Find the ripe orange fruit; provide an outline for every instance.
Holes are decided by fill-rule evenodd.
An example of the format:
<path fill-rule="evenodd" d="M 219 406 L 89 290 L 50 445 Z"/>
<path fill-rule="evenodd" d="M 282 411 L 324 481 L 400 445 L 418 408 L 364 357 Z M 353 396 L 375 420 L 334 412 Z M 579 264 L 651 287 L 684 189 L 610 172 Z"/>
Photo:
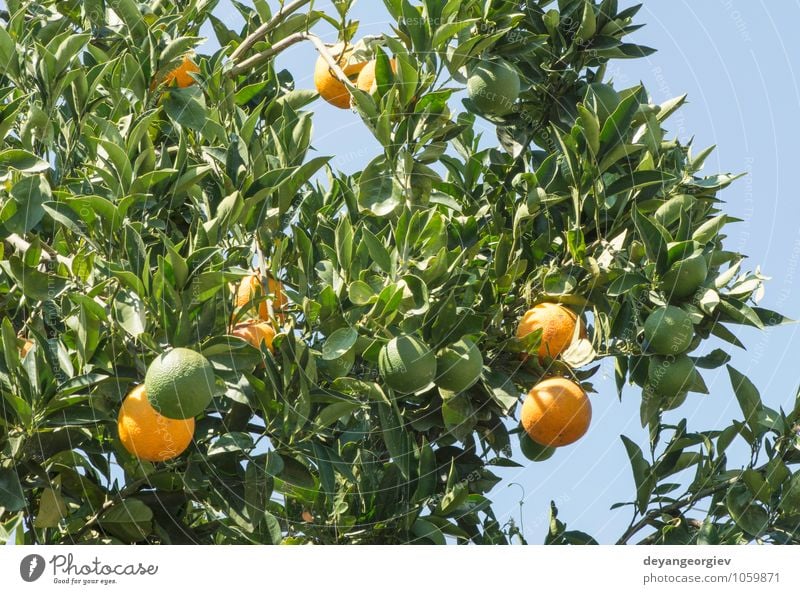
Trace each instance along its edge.
<path fill-rule="evenodd" d="M 20 348 L 20 358 L 24 358 L 30 350 L 34 345 L 34 343 L 26 338 L 24 345 Z"/>
<path fill-rule="evenodd" d="M 196 83 L 196 79 L 191 76 L 192 73 L 199 73 L 200 71 L 199 67 L 187 56 L 186 56 L 181 64 L 176 68 L 167 74 L 164 80 L 164 84 L 171 87 L 173 84 L 181 88 L 185 88 Z"/>
<path fill-rule="evenodd" d="M 553 377 L 545 380 L 535 385 L 530 391 L 523 404 L 521 411 L 521 423 L 529 437 L 540 445 L 558 447 L 573 443 L 585 434 L 591 422 L 592 410 L 589 398 L 580 386 L 569 380 L 559 377 Z"/>
<path fill-rule="evenodd" d="M 375 89 L 376 60 L 371 60 L 366 63 L 359 73 L 356 83 L 357 86 L 360 90 L 371 93 Z M 397 64 L 395 59 L 391 59 L 390 61 L 393 72 L 396 74 L 397 70 Z"/>
<path fill-rule="evenodd" d="M 256 348 L 260 350 L 260 344 L 264 341 L 269 351 L 274 352 L 272 344 L 275 336 L 275 331 L 270 323 L 261 321 L 262 322 L 248 322 L 237 324 L 234 328 L 231 334 L 240 338 L 246 341 Z"/>
<path fill-rule="evenodd" d="M 563 306 L 553 303 L 540 303 L 527 311 L 523 316 L 517 328 L 517 338 L 520 339 L 541 328 L 542 334 L 538 352 L 539 359 L 541 363 L 546 358 L 555 358 L 567 348 L 571 343 L 574 335 L 576 324 L 580 325 L 580 337 L 586 337 L 586 331 L 578 317 L 575 313 Z"/>
<path fill-rule="evenodd" d="M 345 85 L 339 81 L 323 57 L 319 56 L 315 64 L 314 79 L 315 87 L 322 98 L 329 103 L 341 109 L 348 109 L 350 105 L 350 95 Z M 352 52 L 352 48 L 344 48 L 342 44 L 338 44 L 330 48 L 332 54 L 350 81 L 354 83 L 360 72 L 365 66 L 364 62 L 352 64 L 346 64 Z"/>
<path fill-rule="evenodd" d="M 239 309 L 243 307 L 258 296 L 263 295 L 263 287 L 260 275 L 255 273 L 242 280 L 237 291 L 236 300 L 236 308 Z M 267 282 L 267 286 L 269 293 L 274 297 L 270 300 L 277 319 L 282 323 L 285 319 L 284 310 L 287 303 L 287 298 L 282 283 L 270 277 Z M 258 305 L 258 315 L 261 320 L 269 321 L 269 314 L 267 301 L 261 301 Z"/>
<path fill-rule="evenodd" d="M 168 87 L 173 85 L 181 88 L 185 88 L 191 86 L 197 82 L 190 74 L 200 72 L 199 67 L 193 62 L 189 56 L 185 56 L 182 63 L 177 67 L 168 73 L 160 80 L 153 79 L 150 90 L 154 90 L 160 83 Z"/>
<path fill-rule="evenodd" d="M 143 460 L 154 462 L 165 461 L 179 456 L 189 445 L 193 437 L 195 422 L 193 418 L 181 420 L 170 419 L 159 414 L 150 404 L 143 383 L 133 389 L 127 396 L 123 402 L 118 415 L 118 433 L 123 446 L 133 455 Z"/>

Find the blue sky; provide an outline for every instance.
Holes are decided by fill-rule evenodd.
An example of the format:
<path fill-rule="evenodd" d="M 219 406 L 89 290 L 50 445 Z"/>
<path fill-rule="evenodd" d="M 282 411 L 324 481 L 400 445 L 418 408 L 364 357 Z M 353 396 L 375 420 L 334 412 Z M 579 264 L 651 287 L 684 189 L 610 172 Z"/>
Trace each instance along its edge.
<path fill-rule="evenodd" d="M 772 2 L 745 0 L 709 0 L 705 2 L 645 0 L 637 21 L 648 25 L 633 35 L 632 40 L 659 49 L 656 54 L 642 60 L 612 62 L 608 71 L 616 86 L 623 88 L 643 82 L 657 103 L 688 92 L 689 103 L 668 122 L 670 134 L 686 141 L 693 136 L 696 149 L 717 145 L 717 150 L 706 162 L 704 173 L 743 172 L 750 174 L 722 193 L 729 213 L 745 220 L 729 227 L 727 248 L 750 255 L 748 269 L 758 267 L 771 278 L 762 306 L 780 311 L 794 319 L 799 319 L 800 203 L 795 195 L 797 140 L 800 136 L 800 91 L 790 57 L 800 55 L 796 24 L 800 19 L 800 2 Z M 549 500 L 555 500 L 568 527 L 588 532 L 604 543 L 613 542 L 624 530 L 631 516 L 627 508 L 609 511 L 611 504 L 632 498 L 634 490 L 628 462 L 619 435 L 624 434 L 645 447 L 647 437 L 639 422 L 639 390 L 629 389 L 619 403 L 610 366 L 605 366 L 593 380 L 598 393 L 592 396 L 595 419 L 588 435 L 578 443 L 560 450 L 552 459 L 502 473 L 504 479 L 491 495 L 501 523 L 509 517 L 519 521 L 521 499 L 525 533 L 530 543 L 541 543 L 547 530 Z M 797 363 L 800 338 L 795 324 L 763 332 L 734 328 L 749 350 L 728 349 L 734 366 L 753 380 L 768 406 L 791 408 L 798 383 Z M 315 105 L 313 145 L 320 155 L 334 155 L 332 166 L 347 173 L 361 169 L 380 149 L 356 114 L 336 109 L 319 100 Z M 702 372 L 712 395 L 692 395 L 673 420 L 687 416 L 690 430 L 722 428 L 741 415 L 724 370 Z M 299 88 L 311 88 L 315 50 L 308 44 L 293 47 L 278 58 L 279 66 L 291 70 Z M 352 15 L 362 21 L 358 36 L 390 31 L 382 1 L 361 0 Z M 230 24 L 240 22 L 234 12 L 221 7 L 218 12 Z M 317 30 L 327 41 L 336 38 L 333 28 L 325 24 Z M 495 135 L 490 124 L 481 122 L 488 143 Z M 707 340 L 699 352 L 707 352 L 719 345 Z M 333 12 L 329 2 L 317 2 L 315 8 Z"/>

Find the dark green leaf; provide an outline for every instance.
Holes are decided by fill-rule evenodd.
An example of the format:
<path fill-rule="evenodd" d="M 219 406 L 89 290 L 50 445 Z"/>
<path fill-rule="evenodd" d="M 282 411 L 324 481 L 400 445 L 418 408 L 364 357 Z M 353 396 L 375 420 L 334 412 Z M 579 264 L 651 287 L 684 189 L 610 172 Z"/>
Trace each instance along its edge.
<path fill-rule="evenodd" d="M 738 402 L 743 413 L 745 422 L 749 425 L 754 432 L 759 433 L 757 426 L 757 421 L 759 413 L 762 409 L 762 404 L 759 392 L 750 379 L 740 373 L 735 369 L 727 364 L 727 368 L 732 386 Z"/>

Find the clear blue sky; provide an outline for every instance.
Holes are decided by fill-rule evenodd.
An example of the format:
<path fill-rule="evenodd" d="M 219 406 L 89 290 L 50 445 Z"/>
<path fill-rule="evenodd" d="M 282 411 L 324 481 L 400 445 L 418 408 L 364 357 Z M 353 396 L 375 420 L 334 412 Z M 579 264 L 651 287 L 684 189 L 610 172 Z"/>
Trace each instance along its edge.
<path fill-rule="evenodd" d="M 797 170 L 800 91 L 790 57 L 800 55 L 800 40 L 796 23 L 800 21 L 800 2 L 773 2 L 746 0 L 710 0 L 705 2 L 645 0 L 636 21 L 648 24 L 631 38 L 660 51 L 646 59 L 613 63 L 608 70 L 617 86 L 624 88 L 643 81 L 657 103 L 687 92 L 690 103 L 670 120 L 670 133 L 684 141 L 694 136 L 696 149 L 717 144 L 717 152 L 706 161 L 705 173 L 746 172 L 750 174 L 723 193 L 729 213 L 745 221 L 729 227 L 728 248 L 750 255 L 749 268 L 759 267 L 771 278 L 762 306 L 780 311 L 794 319 L 800 318 L 800 223 L 800 207 L 793 180 Z M 628 524 L 629 509 L 608 511 L 613 502 L 631 499 L 634 491 L 628 461 L 618 436 L 623 433 L 646 448 L 646 435 L 639 422 L 639 390 L 627 390 L 621 403 L 617 400 L 612 371 L 607 365 L 593 381 L 599 393 L 593 396 L 594 418 L 589 434 L 578 443 L 561 450 L 550 460 L 501 473 L 505 480 L 491 493 L 501 523 L 510 516 L 519 521 L 519 504 L 524 489 L 523 521 L 528 542 L 541 543 L 547 528 L 549 500 L 555 500 L 570 528 L 587 531 L 603 543 L 613 542 Z M 763 332 L 746 329 L 737 332 L 749 351 L 730 348 L 734 366 L 753 380 L 768 406 L 791 408 L 797 388 L 800 335 L 794 324 Z M 320 155 L 334 155 L 333 167 L 349 173 L 361 169 L 379 148 L 357 116 L 317 101 L 315 109 L 313 144 Z M 720 428 L 741 415 L 724 370 L 702 372 L 712 395 L 692 395 L 673 420 L 687 416 L 690 430 Z M 292 71 L 298 87 L 313 87 L 311 65 L 316 56 L 312 46 L 297 46 L 279 56 L 279 65 Z M 391 31 L 381 0 L 360 0 L 353 14 L 362 23 L 359 35 Z M 326 39 L 334 40 L 333 28 L 325 24 L 317 30 Z M 228 23 L 240 22 L 232 11 L 219 8 Z M 495 137 L 490 125 L 483 122 L 487 142 Z M 317 2 L 315 8 L 333 12 L 329 2 Z M 702 352 L 719 346 L 706 340 Z"/>

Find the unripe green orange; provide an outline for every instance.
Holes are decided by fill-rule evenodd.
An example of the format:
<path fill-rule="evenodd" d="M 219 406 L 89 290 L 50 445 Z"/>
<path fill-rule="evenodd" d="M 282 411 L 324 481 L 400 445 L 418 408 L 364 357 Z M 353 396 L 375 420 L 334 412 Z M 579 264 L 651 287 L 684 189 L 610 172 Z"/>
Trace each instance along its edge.
<path fill-rule="evenodd" d="M 674 356 L 665 357 L 659 356 L 651 357 L 648 373 L 648 386 L 657 394 L 667 399 L 672 399 L 688 391 L 691 387 L 695 370 L 694 362 L 687 356 L 682 354 Z"/>
<path fill-rule="evenodd" d="M 708 273 L 708 266 L 705 258 L 702 254 L 698 254 L 675 263 L 664 275 L 662 280 L 661 287 L 667 298 L 671 300 L 675 299 L 677 300 L 684 299 L 693 295 L 705 280 Z"/>
<path fill-rule="evenodd" d="M 160 414 L 171 419 L 186 419 L 194 417 L 204 411 L 211 402 L 215 391 L 215 377 L 213 368 L 207 359 L 195 351 L 184 348 L 176 348 L 160 355 L 152 361 L 147 371 L 144 384 L 148 399 L 155 410 Z"/>
<path fill-rule="evenodd" d="M 662 355 L 674 355 L 685 352 L 692 342 L 694 331 L 691 319 L 687 313 L 675 306 L 666 306 L 654 310 L 647 318 L 644 325 L 645 347 L 651 353 Z"/>
<path fill-rule="evenodd" d="M 488 115 L 502 116 L 511 112 L 519 96 L 520 90 L 520 79 L 516 70 L 506 61 L 481 62 L 472 68 L 467 83 L 467 94 L 472 103 L 481 114 Z"/>
<path fill-rule="evenodd" d="M 476 344 L 470 338 L 464 338 L 446 348 L 440 353 L 437 359 L 437 371 L 436 384 L 442 389 L 456 393 L 465 391 L 477 382 L 481 375 L 483 368 L 483 357 Z"/>
<path fill-rule="evenodd" d="M 399 394 L 408 394 L 416 392 L 424 388 L 433 382 L 436 376 L 436 359 L 430 348 L 422 341 L 412 336 L 404 335 L 393 338 L 381 349 L 379 356 L 379 371 L 386 384 Z"/>

